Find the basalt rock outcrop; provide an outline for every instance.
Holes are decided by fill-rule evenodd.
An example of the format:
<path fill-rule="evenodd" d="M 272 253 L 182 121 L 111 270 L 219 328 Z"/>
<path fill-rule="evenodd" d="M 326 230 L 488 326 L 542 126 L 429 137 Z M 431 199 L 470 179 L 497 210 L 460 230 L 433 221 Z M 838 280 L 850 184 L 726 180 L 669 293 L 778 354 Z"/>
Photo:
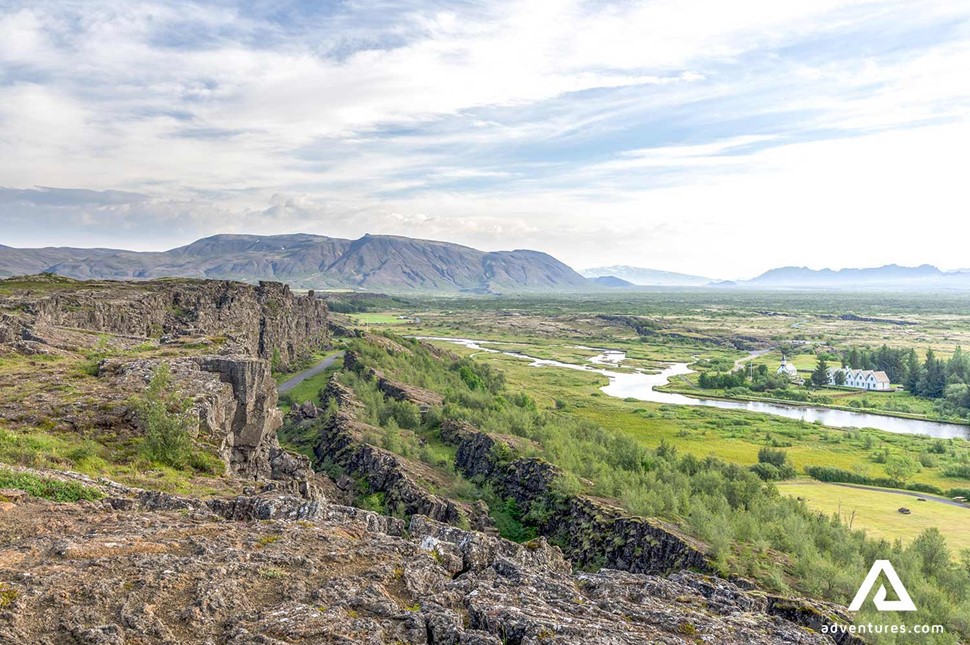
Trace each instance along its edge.
<path fill-rule="evenodd" d="M 468 424 L 445 419 L 441 431 L 442 438 L 457 447 L 455 467 L 469 478 L 479 477 L 489 482 L 501 497 L 513 499 L 524 513 L 542 510 L 531 515 L 539 531 L 557 542 L 573 562 L 582 567 L 607 567 L 639 573 L 657 573 L 683 569 L 711 572 L 705 553 L 704 545 L 684 535 L 673 527 L 656 519 L 633 516 L 603 501 L 581 495 L 568 495 L 558 492 L 556 484 L 563 477 L 560 470 L 542 459 L 515 457 L 515 448 L 506 441 L 478 431 Z"/>
<path fill-rule="evenodd" d="M 400 515 L 425 515 L 442 522 L 460 526 L 468 526 L 491 534 L 495 532 L 494 523 L 489 515 L 487 506 L 480 502 L 475 504 L 460 503 L 430 492 L 447 484 L 434 469 L 419 461 L 404 458 L 367 442 L 380 434 L 379 430 L 358 420 L 357 416 L 364 408 L 353 391 L 332 377 L 322 394 L 323 402 L 336 405 L 336 412 L 320 419 L 291 417 L 291 423 L 310 424 L 319 435 L 314 451 L 319 464 L 334 464 L 344 472 L 343 484 L 345 488 L 355 486 L 360 493 L 382 493 L 384 507 Z"/>
<path fill-rule="evenodd" d="M 100 377 L 114 379 L 120 387 L 133 392 L 143 391 L 161 364 L 166 364 L 172 376 L 173 385 L 180 395 L 188 397 L 199 420 L 194 434 L 216 445 L 229 470 L 239 476 L 248 479 L 303 479 L 312 471 L 307 458 L 285 452 L 279 445 L 277 433 L 282 424 L 282 415 L 277 405 L 277 389 L 267 361 L 243 356 L 197 356 L 170 360 L 157 359 L 137 360 L 112 359 L 104 361 L 99 368 Z M 131 419 L 137 424 L 137 416 Z"/>
<path fill-rule="evenodd" d="M 440 406 L 443 402 L 443 397 L 435 392 L 422 388 L 406 384 L 386 377 L 378 371 L 375 375 L 378 389 L 386 396 L 399 401 L 407 401 L 417 406 L 423 414 L 435 406 Z"/>
<path fill-rule="evenodd" d="M 141 282 L 80 282 L 52 276 L 32 276 L 17 282 L 29 284 L 35 281 L 40 288 L 26 288 L 0 300 L 0 310 L 7 310 L 7 316 L 0 319 L 0 342 L 10 343 L 35 336 L 42 342 L 48 329 L 76 329 L 133 337 L 167 339 L 180 336 L 224 338 L 231 352 L 274 361 L 281 369 L 289 366 L 328 341 L 328 315 L 325 303 L 310 292 L 304 296 L 296 296 L 283 283 L 265 282 L 253 285 L 229 281 L 195 280 L 165 280 Z"/>
<path fill-rule="evenodd" d="M 513 500 L 523 514 L 530 514 L 540 533 L 557 541 L 576 566 L 590 568 L 609 567 L 640 573 L 661 573 L 684 569 L 711 572 L 703 545 L 659 520 L 632 516 L 614 506 L 586 496 L 561 494 L 556 486 L 562 475 L 558 468 L 540 459 L 515 457 L 515 440 L 498 438 L 482 432 L 463 422 L 445 420 L 441 427 L 442 440 L 457 446 L 455 468 L 466 477 L 488 482 L 500 497 Z M 422 514 L 453 525 L 468 522 L 468 517 L 452 502 L 432 494 L 420 486 L 402 458 L 387 451 L 368 444 L 364 438 L 379 435 L 377 430 L 357 421 L 356 414 L 360 407 L 352 392 L 333 378 L 325 391 L 324 395 L 337 404 L 337 411 L 320 426 L 320 439 L 316 449 L 318 459 L 338 464 L 347 472 L 365 483 L 369 492 L 383 492 L 389 508 L 396 508 L 406 515 Z M 348 352 L 352 366 L 360 368 L 364 365 L 353 352 Z"/>
<path fill-rule="evenodd" d="M 337 464 L 347 475 L 356 479 L 366 493 L 378 492 L 384 494 L 384 506 L 404 515 L 426 515 L 440 521 L 453 524 L 470 524 L 470 513 L 462 509 L 455 502 L 431 493 L 418 483 L 422 476 L 433 476 L 432 471 L 420 472 L 418 464 L 411 463 L 389 451 L 364 442 L 364 436 L 368 434 L 377 435 L 377 430 L 356 420 L 351 408 L 342 408 L 319 426 L 320 436 L 314 453 L 321 462 Z M 345 397 L 349 394 L 338 384 L 327 389 Z"/>
<path fill-rule="evenodd" d="M 263 282 L 255 286 L 236 282 L 196 280 L 163 280 L 151 282 L 80 282 L 55 276 L 30 276 L 0 283 L 0 352 L 22 357 L 48 353 L 54 361 L 34 363 L 18 359 L 36 390 L 28 406 L 8 396 L 0 400 L 0 421 L 28 428 L 41 424 L 60 430 L 87 433 L 94 431 L 119 436 L 145 430 L 134 405 L 161 364 L 168 365 L 174 390 L 190 401 L 198 419 L 193 435 L 216 447 L 229 472 L 246 479 L 302 479 L 311 471 L 308 459 L 282 451 L 276 436 L 282 424 L 272 366 L 287 367 L 327 342 L 327 306 L 312 293 L 296 297 L 284 284 Z"/>
<path fill-rule="evenodd" d="M 488 435 L 463 422 L 445 419 L 441 428 L 441 438 L 457 447 L 455 468 L 470 478 L 477 477 L 489 482 L 499 495 L 513 500 L 524 513 L 529 513 L 539 532 L 559 546 L 574 565 L 581 568 L 610 569 L 634 573 L 660 574 L 693 571 L 708 575 L 693 580 L 704 580 L 710 595 L 718 595 L 724 588 L 738 589 L 717 577 L 706 556 L 706 546 L 684 534 L 675 527 L 657 519 L 633 516 L 605 501 L 583 495 L 565 494 L 557 491 L 557 481 L 563 476 L 558 468 L 540 459 L 516 457 L 515 439 Z M 813 630 L 820 630 L 823 623 L 849 623 L 849 617 L 842 608 L 830 603 L 768 595 L 757 595 L 759 610 L 785 619 Z M 843 633 L 836 639 L 839 644 L 862 643 L 856 637 Z"/>
<path fill-rule="evenodd" d="M 414 515 L 408 523 L 326 501 L 272 490 L 209 501 L 113 487 L 104 488 L 110 496 L 99 502 L 60 504 L 19 498 L 0 512 L 0 642 L 41 644 L 212 643 L 243 645 L 395 643 L 411 645 L 561 645 L 690 644 L 694 643 L 819 645 L 833 642 L 829 638 L 769 612 L 770 600 L 717 578 L 682 571 L 665 577 L 603 569 L 595 573 L 575 573 L 558 548 L 541 539 L 520 545 Z"/>

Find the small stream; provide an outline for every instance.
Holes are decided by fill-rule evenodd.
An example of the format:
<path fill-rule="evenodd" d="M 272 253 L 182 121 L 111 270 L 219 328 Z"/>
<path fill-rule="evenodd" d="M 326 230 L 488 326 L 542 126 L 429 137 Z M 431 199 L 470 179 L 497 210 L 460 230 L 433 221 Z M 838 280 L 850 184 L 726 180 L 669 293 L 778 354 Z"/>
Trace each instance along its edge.
<path fill-rule="evenodd" d="M 597 373 L 607 377 L 610 383 L 600 389 L 607 395 L 624 399 L 628 398 L 668 405 L 702 406 L 769 414 L 837 428 L 871 428 L 899 434 L 924 435 L 939 438 L 970 438 L 970 427 L 964 425 L 921 420 L 803 405 L 699 398 L 671 392 L 662 392 L 654 389 L 668 384 L 671 378 L 693 372 L 687 363 L 671 363 L 658 374 L 647 374 L 640 371 L 625 373 L 605 369 L 618 366 L 627 357 L 623 351 L 577 346 L 573 347 L 598 353 L 587 360 L 589 364 L 577 364 L 533 357 L 522 353 L 496 350 L 483 346 L 493 341 L 440 337 L 418 337 L 418 339 L 451 342 L 480 352 L 499 353 L 530 361 L 532 367 L 556 367 Z"/>

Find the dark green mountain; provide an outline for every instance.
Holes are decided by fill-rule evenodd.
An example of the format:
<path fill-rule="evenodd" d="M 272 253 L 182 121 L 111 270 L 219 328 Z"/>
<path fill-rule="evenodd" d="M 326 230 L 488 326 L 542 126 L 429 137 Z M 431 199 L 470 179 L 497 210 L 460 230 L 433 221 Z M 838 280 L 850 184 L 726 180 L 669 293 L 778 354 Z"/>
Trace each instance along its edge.
<path fill-rule="evenodd" d="M 394 236 L 368 235 L 352 240 L 304 234 L 265 236 L 245 235 L 216 235 L 164 252 L 138 252 L 121 250 L 64 248 L 20 249 L 0 246 L 0 276 L 49 272 L 81 279 L 144 279 L 175 276 L 252 281 L 279 280 L 301 288 L 343 288 L 372 291 L 473 292 L 483 293 L 508 292 L 576 291 L 597 286 L 548 254 L 526 250 L 487 252 L 456 244 Z"/>

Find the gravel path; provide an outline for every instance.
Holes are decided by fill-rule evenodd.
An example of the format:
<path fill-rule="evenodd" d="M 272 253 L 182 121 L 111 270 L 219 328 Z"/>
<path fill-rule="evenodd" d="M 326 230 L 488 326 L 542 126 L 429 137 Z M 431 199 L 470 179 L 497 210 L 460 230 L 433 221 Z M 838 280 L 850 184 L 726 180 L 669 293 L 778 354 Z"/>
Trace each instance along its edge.
<path fill-rule="evenodd" d="M 342 350 L 333 354 L 329 355 L 316 365 L 306 370 L 295 375 L 278 386 L 278 393 L 285 394 L 307 379 L 315 376 L 323 372 L 332 365 L 338 359 L 343 357 L 344 353 Z"/>
<path fill-rule="evenodd" d="M 832 482 L 839 486 L 851 488 L 908 496 L 916 498 L 922 498 L 928 501 L 936 502 L 963 508 L 970 508 L 966 504 L 949 499 L 925 493 L 871 487 L 867 486 L 853 484 Z"/>

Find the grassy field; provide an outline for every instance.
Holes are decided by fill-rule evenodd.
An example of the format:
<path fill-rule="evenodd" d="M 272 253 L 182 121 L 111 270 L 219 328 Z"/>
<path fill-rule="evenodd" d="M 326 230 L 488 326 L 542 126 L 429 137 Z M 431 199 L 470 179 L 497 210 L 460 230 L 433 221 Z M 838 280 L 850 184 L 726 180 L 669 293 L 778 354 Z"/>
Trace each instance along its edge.
<path fill-rule="evenodd" d="M 952 555 L 957 556 L 961 549 L 970 549 L 970 508 L 952 506 L 934 501 L 932 496 L 921 495 L 929 501 L 919 502 L 916 498 L 902 495 L 875 488 L 860 489 L 834 484 L 810 481 L 778 483 L 779 490 L 784 494 L 804 499 L 810 507 L 829 515 L 837 515 L 846 523 L 857 529 L 864 529 L 873 536 L 892 540 L 899 539 L 908 544 L 926 528 L 937 527 L 946 539 Z M 909 516 L 898 512 L 900 506 L 912 510 Z"/>
<path fill-rule="evenodd" d="M 408 321 L 399 317 L 403 314 L 395 313 L 381 312 L 379 313 L 357 313 L 350 316 L 355 324 L 364 326 L 373 325 L 403 325 Z"/>
<path fill-rule="evenodd" d="M 716 345 L 728 339 L 757 339 L 771 343 L 796 341 L 810 353 L 816 348 L 846 347 L 852 345 L 914 347 L 921 353 L 931 346 L 940 356 L 949 356 L 958 344 L 970 348 L 970 319 L 966 314 L 965 296 L 952 293 L 929 293 L 771 292 L 702 290 L 680 291 L 668 289 L 649 292 L 562 296 L 504 296 L 499 303 L 493 298 L 456 297 L 444 298 L 414 298 L 394 304 L 396 313 L 421 315 L 421 329 L 430 335 L 455 335 L 489 331 L 494 340 L 515 340 L 525 335 L 533 338 L 546 336 L 548 332 L 563 337 L 638 338 L 636 333 L 598 318 L 604 315 L 639 316 L 658 325 L 658 338 L 685 338 Z M 809 369 L 815 359 L 795 357 L 799 369 Z M 874 322 L 842 319 L 847 313 L 872 318 Z"/>

